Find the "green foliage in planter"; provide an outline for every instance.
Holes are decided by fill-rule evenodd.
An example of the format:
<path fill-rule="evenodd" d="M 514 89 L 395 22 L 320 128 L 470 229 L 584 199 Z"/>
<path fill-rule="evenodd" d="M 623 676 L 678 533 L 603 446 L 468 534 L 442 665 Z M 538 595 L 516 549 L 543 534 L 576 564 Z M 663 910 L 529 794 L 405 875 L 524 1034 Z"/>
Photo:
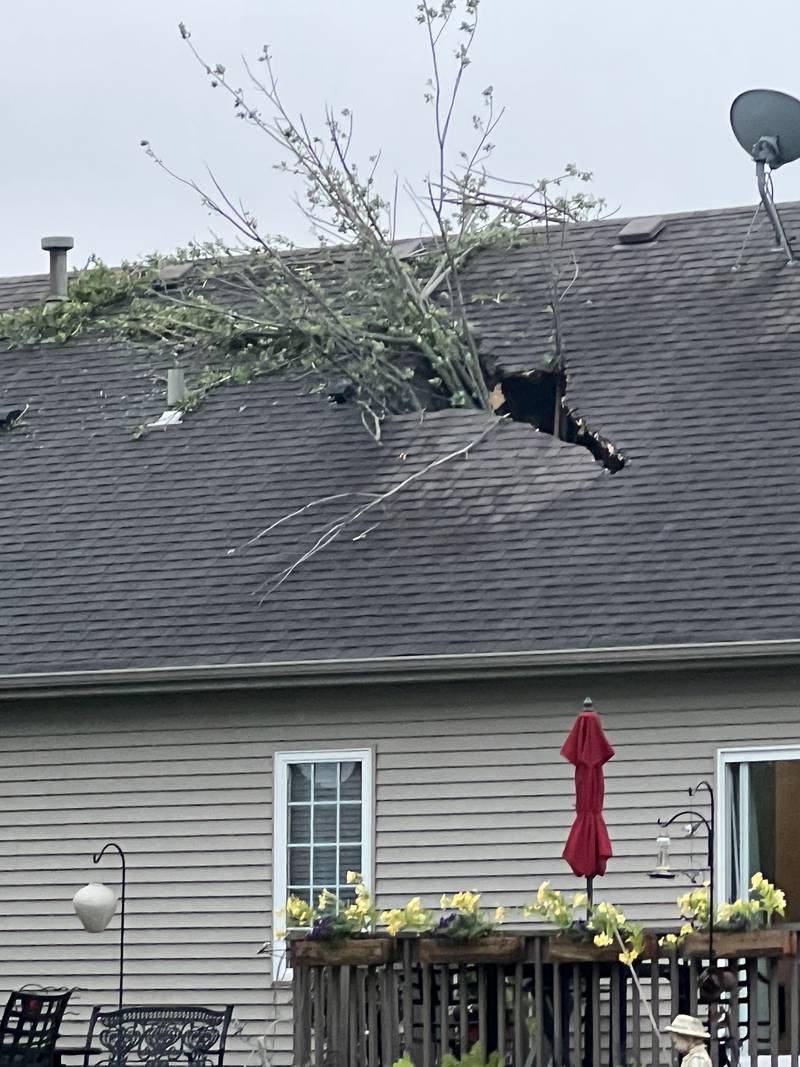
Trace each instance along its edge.
<path fill-rule="evenodd" d="M 774 916 L 785 917 L 786 899 L 784 892 L 767 879 L 760 871 L 752 876 L 748 896 L 719 906 L 714 915 L 714 930 L 739 932 L 754 931 L 771 928 Z M 666 947 L 678 947 L 687 935 L 696 932 L 701 933 L 709 930 L 711 912 L 710 887 L 707 883 L 681 896 L 676 903 L 684 922 L 679 933 L 666 935 L 659 943 Z"/>
<path fill-rule="evenodd" d="M 387 909 L 381 915 L 381 920 L 387 927 L 390 935 L 395 936 L 401 932 L 416 933 L 429 933 L 435 926 L 437 920 L 432 910 L 422 907 L 421 898 L 419 896 L 412 898 L 403 908 Z"/>
<path fill-rule="evenodd" d="M 644 948 L 644 930 L 640 924 L 629 922 L 621 911 L 612 904 L 603 902 L 591 907 L 586 893 L 576 893 L 569 902 L 560 891 L 550 889 L 550 882 L 544 882 L 539 886 L 536 899 L 524 907 L 525 915 L 536 916 L 556 925 L 564 936 L 580 940 L 591 939 L 596 947 L 604 948 L 616 945 L 620 946 L 619 961 L 629 966 L 642 955 Z M 585 909 L 586 919 L 578 919 L 576 912 Z"/>
<path fill-rule="evenodd" d="M 288 899 L 285 909 L 286 921 L 295 928 L 308 928 L 307 937 L 312 940 L 328 941 L 339 940 L 374 932 L 378 916 L 370 892 L 364 884 L 362 874 L 355 872 L 347 872 L 347 882 L 355 887 L 355 900 L 348 904 L 326 889 L 321 892 L 316 907 L 299 897 L 292 896 Z M 286 931 L 278 931 L 276 936 L 284 936 Z"/>
<path fill-rule="evenodd" d="M 524 906 L 525 915 L 531 917 L 537 917 L 554 924 L 565 933 L 580 933 L 576 912 L 588 909 L 588 895 L 584 892 L 574 893 L 570 902 L 561 891 L 552 889 L 549 880 L 541 883 L 538 889 L 536 898 Z"/>
<path fill-rule="evenodd" d="M 450 897 L 443 895 L 440 901 L 440 906 L 445 913 L 434 930 L 434 934 L 460 940 L 472 940 L 492 934 L 498 924 L 503 922 L 506 910 L 500 906 L 495 909 L 493 918 L 489 918 L 480 906 L 481 895 L 467 891 L 462 891 Z"/>
<path fill-rule="evenodd" d="M 427 933 L 456 940 L 471 940 L 486 936 L 494 931 L 505 918 L 505 908 L 496 907 L 492 918 L 481 908 L 481 895 L 470 891 L 460 891 L 451 896 L 441 895 L 440 904 L 443 914 L 437 919 L 433 910 L 421 907 L 421 897 L 415 897 L 403 908 L 391 909 L 382 913 L 381 919 L 387 926 L 392 937 L 404 932 Z"/>

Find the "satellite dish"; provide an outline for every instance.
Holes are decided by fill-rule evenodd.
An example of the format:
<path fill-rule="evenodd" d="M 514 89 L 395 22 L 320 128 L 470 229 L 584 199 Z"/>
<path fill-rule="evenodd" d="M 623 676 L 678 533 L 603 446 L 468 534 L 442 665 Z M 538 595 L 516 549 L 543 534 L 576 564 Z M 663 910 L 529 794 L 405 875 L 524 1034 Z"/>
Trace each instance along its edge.
<path fill-rule="evenodd" d="M 758 89 L 744 92 L 735 99 L 731 107 L 730 120 L 736 139 L 755 162 L 760 197 L 775 232 L 778 251 L 782 251 L 790 264 L 794 262 L 793 252 L 772 197 L 772 188 L 766 172 L 767 167 L 772 170 L 800 158 L 800 101 L 789 95 L 775 90 Z"/>
<path fill-rule="evenodd" d="M 775 90 L 757 89 L 744 92 L 735 99 L 731 107 L 730 119 L 734 134 L 742 147 L 757 161 L 762 160 L 773 169 L 800 158 L 800 101 L 789 95 Z"/>

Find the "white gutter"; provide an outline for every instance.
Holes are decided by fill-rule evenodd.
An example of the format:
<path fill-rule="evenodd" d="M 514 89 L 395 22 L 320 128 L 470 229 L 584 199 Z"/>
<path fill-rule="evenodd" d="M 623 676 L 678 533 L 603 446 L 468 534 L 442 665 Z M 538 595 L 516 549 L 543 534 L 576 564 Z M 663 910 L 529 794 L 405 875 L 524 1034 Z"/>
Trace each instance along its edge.
<path fill-rule="evenodd" d="M 294 661 L 215 664 L 13 674 L 0 675 L 0 698 L 88 693 L 283 687 L 306 685 L 331 685 L 481 678 L 516 677 L 639 670 L 735 667 L 800 663 L 800 639 L 673 644 L 587 648 L 546 651 L 478 653 Z"/>

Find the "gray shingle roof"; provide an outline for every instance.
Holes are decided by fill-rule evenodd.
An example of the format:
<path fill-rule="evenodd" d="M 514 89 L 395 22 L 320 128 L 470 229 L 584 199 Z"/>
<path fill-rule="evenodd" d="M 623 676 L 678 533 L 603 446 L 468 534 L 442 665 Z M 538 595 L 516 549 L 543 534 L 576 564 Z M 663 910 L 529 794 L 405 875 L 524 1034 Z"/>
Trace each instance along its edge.
<path fill-rule="evenodd" d="M 0 278 L 0 312 L 31 304 L 44 298 L 47 294 L 49 286 L 49 279 L 47 275 L 25 276 Z"/>
<path fill-rule="evenodd" d="M 91 341 L 0 354 L 0 407 L 29 403 L 23 423 L 0 435 L 0 673 L 438 653 L 527 650 L 800 637 L 800 540 L 797 535 L 800 434 L 800 274 L 771 251 L 771 231 L 762 217 L 734 271 L 752 210 L 673 215 L 654 244 L 615 248 L 622 219 L 573 228 L 564 255 L 574 254 L 580 273 L 564 304 L 570 402 L 627 455 L 629 465 L 615 476 L 601 470 L 586 450 L 504 421 L 465 458 L 440 465 L 370 514 L 263 599 L 264 588 L 362 495 L 341 498 L 305 511 L 246 548 L 236 548 L 283 516 L 323 496 L 377 493 L 481 433 L 485 415 L 454 411 L 392 420 L 379 447 L 365 434 L 354 411 L 307 394 L 302 385 L 275 379 L 218 391 L 180 427 L 131 440 L 133 428 L 163 411 L 164 386 L 151 354 L 109 348 Z M 474 303 L 485 346 L 509 368 L 538 364 L 550 333 L 539 249 L 481 253 L 470 268 L 473 292 L 499 296 L 498 302 Z M 0 307 L 45 286 L 41 278 L 0 283 Z M 782 209 L 790 235 L 800 236 L 800 204 Z"/>

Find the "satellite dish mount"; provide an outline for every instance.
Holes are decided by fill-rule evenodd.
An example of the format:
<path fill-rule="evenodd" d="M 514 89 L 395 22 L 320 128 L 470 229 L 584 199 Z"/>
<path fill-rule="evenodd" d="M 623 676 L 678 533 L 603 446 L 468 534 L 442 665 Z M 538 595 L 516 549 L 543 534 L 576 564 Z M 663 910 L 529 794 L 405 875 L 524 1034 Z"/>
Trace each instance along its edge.
<path fill-rule="evenodd" d="M 770 167 L 770 172 L 775 169 L 775 164 L 771 163 L 772 158 L 779 158 L 778 138 L 763 138 L 753 147 L 753 157 L 756 163 L 756 171 L 758 188 L 761 200 L 774 229 L 778 248 L 783 251 L 786 256 L 788 265 L 795 262 L 791 245 L 781 220 L 771 192 L 771 182 L 768 182 L 766 168 Z M 767 158 L 759 158 L 755 152 L 762 152 Z"/>
<path fill-rule="evenodd" d="M 750 90 L 739 95 L 732 104 L 730 120 L 736 139 L 755 162 L 759 195 L 774 230 L 777 244 L 776 251 L 784 252 L 788 265 L 795 262 L 793 251 L 772 195 L 770 173 L 781 166 L 800 158 L 800 101 L 784 93 L 771 90 Z"/>

